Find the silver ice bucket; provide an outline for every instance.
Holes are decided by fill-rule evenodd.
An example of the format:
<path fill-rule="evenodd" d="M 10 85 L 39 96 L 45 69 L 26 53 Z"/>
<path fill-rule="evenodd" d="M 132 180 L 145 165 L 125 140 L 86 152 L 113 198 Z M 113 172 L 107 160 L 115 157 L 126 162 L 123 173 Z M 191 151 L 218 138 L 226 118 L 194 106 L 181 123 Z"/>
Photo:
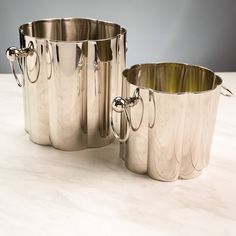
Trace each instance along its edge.
<path fill-rule="evenodd" d="M 20 48 L 11 47 L 5 52 L 8 58 L 15 78 L 19 86 L 23 87 L 25 119 L 25 129 L 29 134 L 31 140 L 36 143 L 44 145 L 51 145 L 58 149 L 67 150 L 77 150 L 89 147 L 98 147 L 103 146 L 113 141 L 114 137 L 111 131 L 110 120 L 110 104 L 113 98 L 121 93 L 122 72 L 125 67 L 126 43 L 126 30 L 117 24 L 89 19 L 68 18 L 64 19 L 49 19 L 36 21 L 19 26 L 20 40 Z M 17 63 L 22 73 L 21 78 L 18 78 L 15 67 Z"/>
<path fill-rule="evenodd" d="M 192 65 L 176 63 L 160 63 L 158 64 L 147 64 L 135 65 L 123 72 L 123 80 L 122 97 L 115 98 L 112 103 L 112 111 L 111 122 L 115 136 L 120 140 L 120 154 L 128 169 L 136 173 L 146 174 L 155 179 L 165 181 L 173 181 L 179 178 L 186 179 L 192 178 L 198 176 L 203 168 L 207 166 L 209 159 L 219 97 L 222 85 L 222 79 L 210 70 L 202 67 Z M 121 123 L 120 132 L 118 132 L 119 126 L 112 120 L 115 115 L 114 111 L 121 114 Z M 225 95 L 231 95 L 229 90 L 225 90 Z"/>

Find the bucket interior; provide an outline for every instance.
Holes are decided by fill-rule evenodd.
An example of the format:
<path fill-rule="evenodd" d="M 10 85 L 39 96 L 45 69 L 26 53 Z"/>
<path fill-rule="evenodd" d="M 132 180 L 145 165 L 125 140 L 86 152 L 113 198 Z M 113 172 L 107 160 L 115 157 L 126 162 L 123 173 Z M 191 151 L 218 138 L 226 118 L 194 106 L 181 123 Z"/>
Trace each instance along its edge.
<path fill-rule="evenodd" d="M 157 64 L 144 64 L 136 65 L 124 71 L 123 74 L 126 78 L 128 82 L 132 84 L 140 87 L 149 88 L 160 92 L 173 93 L 196 92 L 201 92 L 214 89 L 223 82 L 222 81 L 221 78 L 211 71 L 205 68 L 193 65 L 184 64 L 178 63 L 161 63 Z"/>
<path fill-rule="evenodd" d="M 120 25 L 107 22 L 88 19 L 72 18 L 66 18 L 64 19 L 54 19 L 42 20 L 36 21 L 22 25 L 20 28 L 21 33 L 28 36 L 33 37 L 46 39 L 54 41 L 73 41 L 96 40 L 101 40 L 113 38 L 117 36 L 125 31 Z"/>

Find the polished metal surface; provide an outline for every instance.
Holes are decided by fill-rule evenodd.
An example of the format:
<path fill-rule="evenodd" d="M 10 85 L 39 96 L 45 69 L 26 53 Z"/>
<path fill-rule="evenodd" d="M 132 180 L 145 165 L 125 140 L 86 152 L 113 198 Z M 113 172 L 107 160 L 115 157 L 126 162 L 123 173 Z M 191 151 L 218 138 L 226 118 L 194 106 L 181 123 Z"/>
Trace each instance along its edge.
<path fill-rule="evenodd" d="M 186 179 L 195 177 L 200 174 L 202 169 L 206 167 L 209 161 L 211 145 L 213 134 L 219 96 L 221 91 L 222 80 L 210 70 L 202 67 L 191 65 L 176 63 L 161 63 L 157 64 L 146 64 L 136 65 L 128 69 L 123 72 L 123 83 L 122 96 L 115 99 L 112 104 L 112 108 L 114 112 L 118 112 L 122 115 L 120 134 L 114 129 L 116 136 L 120 141 L 120 154 L 128 169 L 136 173 L 146 174 L 155 179 L 163 181 L 173 181 L 179 178 Z M 134 90 L 140 92 L 137 100 L 131 107 L 127 101 L 134 97 Z M 132 127 L 138 127 L 136 130 Z"/>
<path fill-rule="evenodd" d="M 125 67 L 126 43 L 126 30 L 119 25 L 112 23 L 87 19 L 67 18 L 65 19 L 52 19 L 36 21 L 22 25 L 19 29 L 20 33 L 20 49 L 13 48 L 9 48 L 6 53 L 7 57 L 11 63 L 18 62 L 23 74 L 23 80 L 19 79 L 15 74 L 14 65 L 12 69 L 19 86 L 23 86 L 24 98 L 25 122 L 25 129 L 29 134 L 32 141 L 44 145 L 51 145 L 59 149 L 66 150 L 78 150 L 89 147 L 99 147 L 108 144 L 115 139 L 111 131 L 110 118 L 111 111 L 110 106 L 112 99 L 121 93 L 122 77 L 122 72 Z"/>
<path fill-rule="evenodd" d="M 34 50 L 34 46 L 32 42 L 30 42 L 26 48 L 21 48 L 17 49 L 16 47 L 12 47 L 8 48 L 6 52 L 6 56 L 10 63 L 11 68 L 14 76 L 19 87 L 23 87 L 25 82 L 23 76 L 21 80 L 19 79 L 15 69 L 15 63 L 18 63 L 20 71 L 23 74 L 23 69 L 21 63 L 22 65 L 22 59 L 27 57 L 29 56 L 33 56 L 35 52 L 35 54 L 37 59 L 35 62 L 35 66 L 37 67 L 37 74 L 35 79 L 33 81 L 29 75 L 28 71 L 29 71 L 27 60 L 25 60 L 25 68 L 27 75 L 28 80 L 32 83 L 35 83 L 37 80 L 39 76 L 40 69 L 39 58 L 38 53 Z"/>
<path fill-rule="evenodd" d="M 117 97 L 113 100 L 111 110 L 111 126 L 113 133 L 117 139 L 121 142 L 125 142 L 128 139 L 130 131 L 130 129 L 131 127 L 133 131 L 137 131 L 142 123 L 143 118 L 144 104 L 142 99 L 140 95 L 139 94 L 139 89 L 136 89 L 132 97 L 127 97 L 129 98 L 124 99 L 121 97 Z M 126 117 L 128 127 L 127 130 L 126 134 L 124 138 L 121 138 L 119 134 L 116 130 L 113 119 L 114 115 L 114 111 L 121 114 L 124 112 L 125 114 L 125 119 Z M 131 121 L 131 118 L 129 113 L 128 110 L 129 107 L 134 107 L 140 100 L 142 103 L 142 114 L 140 120 L 140 121 L 137 127 L 134 127 Z"/>

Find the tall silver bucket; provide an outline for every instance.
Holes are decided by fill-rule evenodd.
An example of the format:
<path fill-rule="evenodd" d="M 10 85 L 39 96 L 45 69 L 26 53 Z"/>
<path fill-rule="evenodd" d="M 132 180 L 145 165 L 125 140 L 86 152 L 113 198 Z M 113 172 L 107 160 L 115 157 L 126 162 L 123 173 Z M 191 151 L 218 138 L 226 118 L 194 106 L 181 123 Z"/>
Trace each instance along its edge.
<path fill-rule="evenodd" d="M 67 18 L 65 19 L 55 19 L 41 20 L 25 24 L 19 27 L 20 37 L 20 49 L 12 47 L 7 50 L 6 54 L 10 62 L 11 68 L 19 86 L 23 86 L 25 117 L 25 128 L 33 142 L 44 145 L 51 145 L 59 149 L 66 150 L 79 150 L 88 147 L 98 147 L 106 145 L 113 141 L 114 137 L 112 134 L 110 124 L 110 104 L 113 98 L 121 93 L 122 72 L 125 67 L 126 43 L 126 30 L 119 25 L 112 23 L 87 19 Z M 22 78 L 18 78 L 15 68 L 17 61 L 22 72 Z"/>
<path fill-rule="evenodd" d="M 167 181 L 173 181 L 179 178 L 186 179 L 192 178 L 198 176 L 203 168 L 207 166 L 209 159 L 217 108 L 222 82 L 221 78 L 208 69 L 197 66 L 175 63 L 161 63 L 159 64 L 148 64 L 136 65 L 128 69 L 123 72 L 123 84 L 122 97 L 118 97 L 113 100 L 112 106 L 112 110 L 121 114 L 122 118 L 120 132 L 116 131 L 117 127 L 116 123 L 111 119 L 113 129 L 115 135 L 121 142 L 120 154 L 128 169 L 134 172 L 142 174 L 146 173 L 151 177 L 158 180 Z M 116 117 L 113 111 L 112 117 Z"/>

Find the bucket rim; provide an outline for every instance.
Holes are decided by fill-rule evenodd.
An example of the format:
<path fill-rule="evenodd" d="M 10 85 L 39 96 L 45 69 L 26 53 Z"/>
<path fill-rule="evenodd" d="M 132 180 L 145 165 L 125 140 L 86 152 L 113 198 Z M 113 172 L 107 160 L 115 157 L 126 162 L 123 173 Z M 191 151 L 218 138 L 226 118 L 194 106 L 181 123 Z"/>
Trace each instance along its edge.
<path fill-rule="evenodd" d="M 48 18 L 36 20 L 31 21 L 20 25 L 18 28 L 19 31 L 23 36 L 30 37 L 37 40 L 48 40 L 49 42 L 60 43 L 74 43 L 93 42 L 98 42 L 109 41 L 111 40 L 119 37 L 126 34 L 127 32 L 126 28 L 122 27 L 121 25 L 110 21 L 106 21 L 92 18 L 74 17 L 69 17 L 59 18 L 55 17 L 57 18 Z M 57 21 L 57 20 L 61 21 L 62 20 L 66 21 L 75 20 L 84 20 L 94 22 L 99 22 L 115 26 L 120 28 L 120 33 L 117 33 L 115 36 L 104 38 L 92 40 L 93 39 L 77 40 L 73 40 L 69 41 L 63 40 L 57 40 L 51 39 L 44 37 L 39 37 L 31 36 L 25 33 L 23 28 L 29 26 L 27 27 L 31 27 L 33 23 L 40 22 L 44 22 Z"/>
<path fill-rule="evenodd" d="M 145 89 L 158 93 L 172 95 L 194 94 L 201 94 L 216 90 L 219 86 L 222 86 L 223 81 L 221 77 L 218 75 L 212 70 L 206 67 L 199 65 L 186 63 L 178 62 L 148 62 L 146 63 L 135 64 L 130 67 L 131 68 L 126 68 L 122 73 L 123 78 L 125 78 L 127 82 L 131 84 L 140 88 L 141 89 Z M 201 91 L 194 91 L 172 92 L 168 92 L 150 88 L 151 87 L 138 85 L 134 83 L 132 83 L 129 79 L 128 81 L 127 74 L 128 72 L 134 70 L 139 69 L 140 66 L 155 65 L 155 66 L 160 65 L 169 65 L 176 65 L 189 67 L 193 67 L 197 68 L 210 72 L 214 77 L 214 79 L 218 80 L 216 83 L 216 84 L 215 88 L 203 90 Z"/>

